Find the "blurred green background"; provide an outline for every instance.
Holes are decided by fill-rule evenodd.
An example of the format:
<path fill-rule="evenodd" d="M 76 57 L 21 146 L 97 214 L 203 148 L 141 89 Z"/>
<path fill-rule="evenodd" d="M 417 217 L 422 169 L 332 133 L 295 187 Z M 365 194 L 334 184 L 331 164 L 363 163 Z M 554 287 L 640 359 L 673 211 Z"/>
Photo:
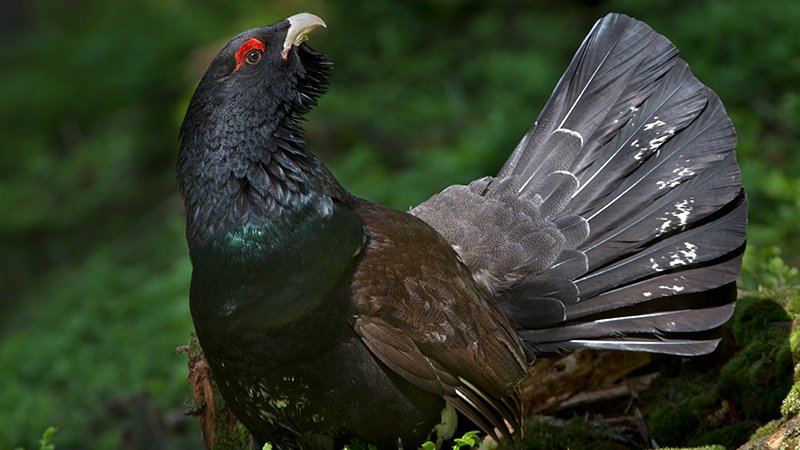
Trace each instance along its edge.
<path fill-rule="evenodd" d="M 245 29 L 276 21 L 303 10 L 325 18 L 330 28 L 313 33 L 310 44 L 328 54 L 336 64 L 332 87 L 306 125 L 309 144 L 348 188 L 365 198 L 406 209 L 445 187 L 495 172 L 533 121 L 593 21 L 613 10 L 644 20 L 675 43 L 698 77 L 721 96 L 739 132 L 738 152 L 751 205 L 748 250 L 741 286 L 747 289 L 797 284 L 800 259 L 800 156 L 795 148 L 800 137 L 800 2 L 734 0 L 534 2 L 466 0 L 352 1 L 141 0 L 137 2 L 44 0 L 24 2 L 0 0 L 0 366 L 0 449 L 33 448 L 45 427 L 56 425 L 58 449 L 201 448 L 195 421 L 182 417 L 184 399 L 189 398 L 184 356 L 174 353 L 192 331 L 187 295 L 190 267 L 183 235 L 182 205 L 174 184 L 177 131 L 191 93 L 213 55 L 232 36 Z"/>

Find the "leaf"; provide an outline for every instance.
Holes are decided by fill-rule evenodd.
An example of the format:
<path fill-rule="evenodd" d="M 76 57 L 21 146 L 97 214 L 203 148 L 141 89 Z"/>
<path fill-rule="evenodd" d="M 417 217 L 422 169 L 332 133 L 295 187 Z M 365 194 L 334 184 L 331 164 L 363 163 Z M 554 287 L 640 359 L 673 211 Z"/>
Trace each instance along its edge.
<path fill-rule="evenodd" d="M 436 446 L 433 442 L 429 441 L 427 441 L 421 445 L 422 449 L 427 450 L 436 450 Z"/>
<path fill-rule="evenodd" d="M 57 430 L 57 428 L 51 426 L 47 428 L 44 432 L 42 437 L 39 442 L 40 446 L 40 450 L 55 450 L 55 445 L 50 441 Z"/>
<path fill-rule="evenodd" d="M 463 447 L 472 448 L 480 444 L 480 439 L 478 436 L 480 431 L 475 430 L 473 431 L 467 432 L 460 438 L 453 439 L 455 444 L 452 448 L 453 450 L 457 450 Z"/>

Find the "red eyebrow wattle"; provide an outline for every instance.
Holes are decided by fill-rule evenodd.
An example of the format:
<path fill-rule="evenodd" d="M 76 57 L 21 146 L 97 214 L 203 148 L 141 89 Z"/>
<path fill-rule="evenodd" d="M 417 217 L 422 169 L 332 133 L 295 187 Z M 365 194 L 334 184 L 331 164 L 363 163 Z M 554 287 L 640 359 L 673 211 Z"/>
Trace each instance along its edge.
<path fill-rule="evenodd" d="M 244 62 L 245 55 L 251 50 L 255 49 L 259 50 L 263 52 L 265 50 L 265 46 L 262 42 L 255 38 L 251 38 L 242 45 L 237 51 L 235 55 L 236 64 L 235 71 L 239 69 Z"/>

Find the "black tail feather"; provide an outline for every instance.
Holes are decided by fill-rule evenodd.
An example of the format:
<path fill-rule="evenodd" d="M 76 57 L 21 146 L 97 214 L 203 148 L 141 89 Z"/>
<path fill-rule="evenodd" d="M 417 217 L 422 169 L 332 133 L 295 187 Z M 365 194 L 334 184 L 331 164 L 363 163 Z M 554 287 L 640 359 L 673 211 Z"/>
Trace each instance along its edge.
<path fill-rule="evenodd" d="M 555 223 L 586 220 L 588 234 L 565 240 L 564 249 L 551 268 L 529 279 L 520 280 L 498 303 L 517 326 L 522 340 L 534 349 L 596 348 L 649 351 L 690 355 L 712 351 L 718 341 L 712 336 L 690 334 L 717 329 L 731 316 L 736 295 L 734 283 L 740 269 L 746 222 L 746 205 L 734 149 L 736 139 L 732 124 L 717 96 L 696 79 L 670 42 L 641 23 L 623 16 L 612 15 L 600 21 L 587 38 L 530 133 L 522 141 L 497 177 L 509 177 L 526 187 L 530 178 L 567 180 L 566 172 L 575 176 L 579 187 L 569 186 L 570 200 L 558 205 Z M 563 152 L 566 128 L 582 136 L 580 152 Z M 573 283 L 578 293 L 574 300 L 564 299 L 566 281 Z M 529 189 L 545 191 L 558 183 L 543 181 Z M 567 238 L 569 226 L 558 227 Z M 535 283 L 539 276 L 548 282 Z"/>
<path fill-rule="evenodd" d="M 719 98 L 695 78 L 672 44 L 643 23 L 622 15 L 612 14 L 599 21 L 582 44 L 532 129 L 525 135 L 496 177 L 480 179 L 467 186 L 452 186 L 412 211 L 439 231 L 452 244 L 486 292 L 494 297 L 529 349 L 608 348 L 689 354 L 712 351 L 717 341 L 701 332 L 715 329 L 730 316 L 745 240 L 746 202 L 734 150 L 737 136 Z"/>

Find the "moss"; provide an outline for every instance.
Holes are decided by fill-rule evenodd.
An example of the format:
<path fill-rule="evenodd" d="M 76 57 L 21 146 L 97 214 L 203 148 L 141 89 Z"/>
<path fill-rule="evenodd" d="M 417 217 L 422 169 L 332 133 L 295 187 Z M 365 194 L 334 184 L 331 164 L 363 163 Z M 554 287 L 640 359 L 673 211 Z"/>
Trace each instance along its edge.
<path fill-rule="evenodd" d="M 704 357 L 688 359 L 666 359 L 659 370 L 664 374 L 640 399 L 651 436 L 660 444 L 693 446 L 704 445 L 721 445 L 727 448 L 735 448 L 747 442 L 753 432 L 763 423 L 779 418 L 781 403 L 792 385 L 793 356 L 800 347 L 800 336 L 792 336 L 792 315 L 786 312 L 783 305 L 793 305 L 797 296 L 788 290 L 748 293 L 740 297 L 734 316 L 725 329 L 723 343 L 715 354 Z"/>
<path fill-rule="evenodd" d="M 763 292 L 762 295 L 767 295 L 777 303 L 783 305 L 787 316 L 792 319 L 790 333 L 787 346 L 779 348 L 775 353 L 780 362 L 790 361 L 792 365 L 794 383 L 790 388 L 782 402 L 780 411 L 785 419 L 781 421 L 773 421 L 760 428 L 752 437 L 757 437 L 767 435 L 769 431 L 783 424 L 786 420 L 800 415 L 800 325 L 800 289 L 784 289 L 782 290 L 772 290 Z"/>
<path fill-rule="evenodd" d="M 700 423 L 699 419 L 690 409 L 671 403 L 662 403 L 652 408 L 647 417 L 647 422 L 649 426 L 651 436 L 658 442 L 683 445 L 687 443 L 687 437 L 691 436 Z"/>
<path fill-rule="evenodd" d="M 726 450 L 725 446 L 719 445 L 708 445 L 704 446 L 688 448 L 678 448 L 666 447 L 662 447 L 661 450 Z"/>
<path fill-rule="evenodd" d="M 252 448 L 252 443 L 250 434 L 242 424 L 235 419 L 229 411 L 226 404 L 218 390 L 215 386 L 215 396 L 216 410 L 222 414 L 226 414 L 228 420 L 218 420 L 215 429 L 215 438 L 214 445 L 212 450 L 239 450 Z"/>
<path fill-rule="evenodd" d="M 731 326 L 734 340 L 741 348 L 725 365 L 721 370 L 717 387 L 719 396 L 732 402 L 750 418 L 754 418 L 763 422 L 776 418 L 778 406 L 790 388 L 792 381 L 792 354 L 789 342 L 791 327 L 791 318 L 777 302 L 758 295 L 748 295 L 740 299 Z"/>
<path fill-rule="evenodd" d="M 780 302 L 785 305 L 785 308 L 787 312 L 795 316 L 800 315 L 800 290 L 796 288 L 788 288 L 775 292 L 773 297 L 783 300 Z"/>
<path fill-rule="evenodd" d="M 796 318 L 793 323 L 792 328 L 792 332 L 789 341 L 789 343 L 793 361 L 800 362 L 800 332 L 798 332 L 800 323 L 800 319 Z M 794 375 L 794 380 L 800 380 L 800 372 L 796 371 Z"/>
<path fill-rule="evenodd" d="M 792 417 L 797 416 L 800 412 L 800 383 L 793 385 L 788 395 L 785 397 L 781 406 L 781 414 L 787 417 Z"/>
<path fill-rule="evenodd" d="M 754 334 L 767 329 L 776 322 L 786 322 L 792 319 L 784 308 L 785 303 L 789 302 L 787 294 L 779 294 L 769 295 L 765 293 L 749 293 L 738 298 L 735 312 L 729 327 L 737 343 L 742 345 L 748 342 Z"/>
<path fill-rule="evenodd" d="M 758 436 L 754 436 L 748 443 L 740 448 L 740 450 L 786 449 L 793 449 L 800 448 L 800 423 L 797 418 L 796 419 L 786 420 L 775 421 L 757 432 Z"/>
<path fill-rule="evenodd" d="M 554 424 L 542 419 L 533 418 L 526 423 L 525 429 L 524 448 L 540 450 L 561 450 L 566 448 L 575 449 L 618 450 L 631 448 L 631 446 L 620 441 L 620 437 L 612 436 L 578 418 Z"/>
<path fill-rule="evenodd" d="M 751 440 L 760 438 L 768 436 L 774 433 L 782 426 L 785 421 L 782 419 L 778 419 L 771 421 L 762 426 L 753 433 L 751 437 Z"/>
<path fill-rule="evenodd" d="M 194 399 L 189 403 L 188 414 L 197 416 L 202 429 L 205 446 L 208 450 L 240 450 L 253 448 L 253 443 L 250 434 L 244 426 L 237 420 L 229 409 L 215 382 L 211 378 L 207 363 L 196 335 L 192 334 L 188 345 L 178 351 L 188 353 L 189 361 L 189 380 L 193 387 Z"/>
<path fill-rule="evenodd" d="M 718 444 L 725 448 L 735 448 L 749 439 L 754 425 L 753 421 L 741 421 L 726 426 L 716 427 L 708 431 L 702 433 L 688 440 L 687 445 L 705 445 L 709 443 L 713 443 Z"/>

